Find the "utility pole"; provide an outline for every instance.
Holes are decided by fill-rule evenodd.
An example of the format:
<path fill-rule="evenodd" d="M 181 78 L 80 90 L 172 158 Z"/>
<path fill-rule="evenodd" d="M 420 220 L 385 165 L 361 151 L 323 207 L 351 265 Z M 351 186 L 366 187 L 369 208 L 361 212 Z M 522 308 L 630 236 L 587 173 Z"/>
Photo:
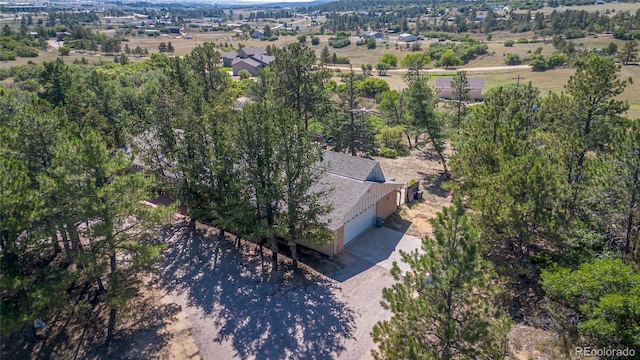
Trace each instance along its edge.
<path fill-rule="evenodd" d="M 519 87 L 519 83 L 521 78 L 521 76 L 519 73 L 518 76 L 515 78 L 511 78 L 513 79 L 517 79 L 517 85 L 515 86 Z"/>

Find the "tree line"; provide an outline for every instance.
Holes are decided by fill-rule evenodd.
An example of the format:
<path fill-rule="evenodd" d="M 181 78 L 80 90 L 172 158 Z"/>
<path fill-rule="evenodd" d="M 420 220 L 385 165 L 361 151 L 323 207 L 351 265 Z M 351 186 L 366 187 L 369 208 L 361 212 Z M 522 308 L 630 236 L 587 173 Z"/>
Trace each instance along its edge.
<path fill-rule="evenodd" d="M 573 356 L 573 344 L 588 343 L 600 348 L 637 348 L 640 344 L 638 266 L 638 208 L 640 136 L 638 121 L 623 117 L 630 105 L 616 99 L 632 81 L 618 77 L 619 66 L 611 58 L 584 53 L 578 58 L 576 73 L 570 77 L 563 92 L 543 95 L 533 85 L 503 86 L 490 90 L 480 105 L 462 107 L 465 111 L 448 128 L 454 153 L 449 162 L 452 180 L 445 185 L 454 193 L 454 205 L 443 210 L 433 221 L 433 237 L 423 239 L 422 252 L 402 253 L 403 259 L 412 268 L 404 274 L 395 266 L 392 274 L 398 283 L 383 292 L 383 305 L 394 313 L 390 320 L 378 323 L 371 333 L 379 346 L 372 354 L 377 358 L 503 358 L 507 353 L 506 334 L 513 319 L 549 329 L 560 336 L 565 357 Z"/>

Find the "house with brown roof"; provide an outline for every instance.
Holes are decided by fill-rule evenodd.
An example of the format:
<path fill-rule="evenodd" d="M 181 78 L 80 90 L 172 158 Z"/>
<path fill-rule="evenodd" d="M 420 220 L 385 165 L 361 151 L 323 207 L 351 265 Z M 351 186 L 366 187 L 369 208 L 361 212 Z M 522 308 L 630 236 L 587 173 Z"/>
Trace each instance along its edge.
<path fill-rule="evenodd" d="M 236 77 L 241 70 L 247 70 L 251 75 L 255 76 L 260 69 L 262 69 L 272 63 L 276 57 L 268 55 L 264 48 L 253 48 L 245 47 L 238 50 L 235 58 L 232 59 L 230 65 L 232 69 L 232 74 Z M 225 57 L 223 54 L 223 65 L 225 62 Z"/>

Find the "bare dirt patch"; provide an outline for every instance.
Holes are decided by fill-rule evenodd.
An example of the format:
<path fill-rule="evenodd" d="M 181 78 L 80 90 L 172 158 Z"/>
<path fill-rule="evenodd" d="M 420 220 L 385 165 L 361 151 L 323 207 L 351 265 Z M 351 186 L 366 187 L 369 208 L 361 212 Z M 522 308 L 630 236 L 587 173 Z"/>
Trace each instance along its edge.
<path fill-rule="evenodd" d="M 423 188 L 422 200 L 418 200 L 402 205 L 398 212 L 385 220 L 385 225 L 393 229 L 421 238 L 431 233 L 432 229 L 429 219 L 433 218 L 442 208 L 451 205 L 451 197 L 448 191 L 442 187 L 444 180 L 443 167 L 439 159 L 429 152 L 413 149 L 409 156 L 393 159 L 376 157 L 380 164 L 387 179 L 406 184 L 413 180 L 419 181 L 421 190 Z"/>
<path fill-rule="evenodd" d="M 509 333 L 509 343 L 508 348 L 509 358 L 516 360 L 528 360 L 532 359 L 539 360 L 548 360 L 565 359 L 570 358 L 571 355 L 562 350 L 561 339 L 551 332 L 539 329 L 534 327 L 518 324 L 513 327 Z"/>

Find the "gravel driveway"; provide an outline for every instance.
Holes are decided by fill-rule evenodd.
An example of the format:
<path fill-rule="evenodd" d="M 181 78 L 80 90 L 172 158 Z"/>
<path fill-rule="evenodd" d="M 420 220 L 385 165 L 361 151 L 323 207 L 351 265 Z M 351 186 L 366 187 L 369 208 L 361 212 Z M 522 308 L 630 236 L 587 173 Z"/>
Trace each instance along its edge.
<path fill-rule="evenodd" d="M 295 276 L 285 262 L 281 262 L 280 271 L 272 274 L 270 270 L 270 255 L 266 251 L 261 258 L 258 248 L 249 243 L 236 250 L 231 241 L 220 241 L 204 227 L 194 234 L 185 229 L 179 229 L 167 237 L 167 247 L 164 252 L 166 260 L 160 280 L 174 302 L 182 307 L 185 318 L 203 359 L 369 359 L 373 342 L 369 333 L 375 323 L 391 315 L 380 306 L 381 290 L 394 282 L 387 268 L 375 264 L 371 257 L 355 250 L 365 247 L 366 235 L 356 240 L 337 258 L 333 260 L 310 250 L 301 250 L 302 261 L 309 266 Z M 383 253 L 379 258 L 391 256 L 396 246 L 382 246 Z M 384 229 L 397 234 L 401 234 L 389 229 Z"/>

